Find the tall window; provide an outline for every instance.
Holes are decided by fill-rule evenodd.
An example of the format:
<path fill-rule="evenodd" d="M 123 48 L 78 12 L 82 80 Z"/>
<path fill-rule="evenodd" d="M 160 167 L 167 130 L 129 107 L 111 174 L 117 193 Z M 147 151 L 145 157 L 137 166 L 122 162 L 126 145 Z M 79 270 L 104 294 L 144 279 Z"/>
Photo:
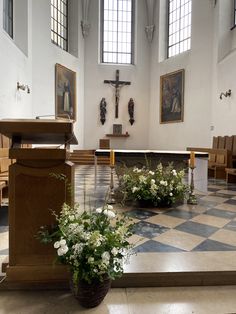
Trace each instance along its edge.
<path fill-rule="evenodd" d="M 234 0 L 234 7 L 233 20 L 233 25 L 232 29 L 235 28 L 236 24 L 236 0 Z"/>
<path fill-rule="evenodd" d="M 13 38 L 13 0 L 3 0 L 3 27 L 6 32 Z"/>
<path fill-rule="evenodd" d="M 192 0 L 169 0 L 168 11 L 168 58 L 178 54 L 190 49 L 191 45 L 191 22 Z"/>
<path fill-rule="evenodd" d="M 101 45 L 102 51 L 101 61 L 104 63 L 132 64 L 134 56 L 133 57 L 134 44 L 133 40 L 134 36 L 134 0 L 101 0 L 102 17 L 101 21 L 102 21 L 101 39 L 102 39 Z"/>
<path fill-rule="evenodd" d="M 65 50 L 68 51 L 68 0 L 51 0 L 51 39 L 53 43 Z"/>

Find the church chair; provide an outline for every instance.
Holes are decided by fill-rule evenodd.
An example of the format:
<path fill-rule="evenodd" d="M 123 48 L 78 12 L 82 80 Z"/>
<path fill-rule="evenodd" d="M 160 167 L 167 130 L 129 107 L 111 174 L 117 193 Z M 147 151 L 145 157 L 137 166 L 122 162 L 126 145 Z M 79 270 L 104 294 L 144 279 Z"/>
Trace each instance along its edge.
<path fill-rule="evenodd" d="M 216 138 L 214 135 L 213 139 L 212 148 L 217 149 L 218 148 L 218 144 L 219 140 L 218 135 Z"/>
<path fill-rule="evenodd" d="M 223 149 L 225 148 L 226 138 L 225 136 L 219 136 L 218 139 L 218 147 L 216 148 Z"/>

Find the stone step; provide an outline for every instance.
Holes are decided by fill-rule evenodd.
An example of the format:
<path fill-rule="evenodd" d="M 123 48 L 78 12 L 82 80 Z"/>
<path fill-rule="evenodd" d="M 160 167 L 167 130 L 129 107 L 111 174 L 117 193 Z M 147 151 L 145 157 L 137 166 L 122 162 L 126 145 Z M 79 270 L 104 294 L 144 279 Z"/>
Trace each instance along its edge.
<path fill-rule="evenodd" d="M 95 150 L 75 150 L 71 153 L 70 154 L 70 160 L 74 163 L 82 165 L 93 165 L 94 163 L 94 154 Z M 97 164 L 102 165 L 108 165 L 109 163 L 109 157 L 99 156 L 97 159 Z"/>

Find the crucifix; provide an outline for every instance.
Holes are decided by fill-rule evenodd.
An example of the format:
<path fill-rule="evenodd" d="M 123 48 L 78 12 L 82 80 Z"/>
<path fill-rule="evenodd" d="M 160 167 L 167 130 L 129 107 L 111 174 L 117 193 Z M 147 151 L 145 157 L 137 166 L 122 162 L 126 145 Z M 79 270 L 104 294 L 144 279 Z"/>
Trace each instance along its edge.
<path fill-rule="evenodd" d="M 119 78 L 119 70 L 116 70 L 116 80 L 104 80 L 104 83 L 110 84 L 111 86 L 115 88 L 115 118 L 118 118 L 118 110 L 119 106 L 120 90 L 121 88 L 126 85 L 130 85 L 131 83 L 132 82 L 124 81 L 120 81 Z"/>

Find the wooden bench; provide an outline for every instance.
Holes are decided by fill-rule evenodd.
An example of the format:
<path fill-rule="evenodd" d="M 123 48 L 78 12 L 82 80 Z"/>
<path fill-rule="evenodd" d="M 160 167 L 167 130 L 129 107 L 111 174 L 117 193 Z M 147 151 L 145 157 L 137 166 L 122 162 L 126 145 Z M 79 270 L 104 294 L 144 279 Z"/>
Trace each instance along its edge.
<path fill-rule="evenodd" d="M 236 183 L 236 168 L 227 168 L 225 169 L 226 173 L 226 182 L 229 183 Z"/>
<path fill-rule="evenodd" d="M 209 156 L 208 163 L 208 175 L 209 177 L 213 177 L 216 179 L 226 179 L 226 173 L 225 169 L 228 168 L 232 168 L 232 151 L 226 149 L 222 149 L 218 148 L 217 149 L 213 148 L 204 148 L 188 147 L 187 150 L 190 151 L 208 152 Z"/>

